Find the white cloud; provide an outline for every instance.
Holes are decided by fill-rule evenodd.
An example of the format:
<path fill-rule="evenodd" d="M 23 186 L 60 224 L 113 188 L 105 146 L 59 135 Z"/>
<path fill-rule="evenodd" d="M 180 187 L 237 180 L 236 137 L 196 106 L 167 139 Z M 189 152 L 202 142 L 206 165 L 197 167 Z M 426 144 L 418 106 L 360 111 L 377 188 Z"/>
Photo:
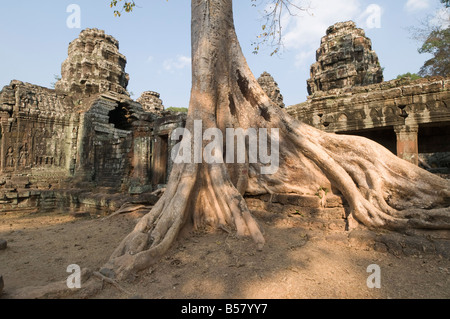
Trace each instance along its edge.
<path fill-rule="evenodd" d="M 405 6 L 406 11 L 410 12 L 410 13 L 426 9 L 430 7 L 430 0 L 408 0 Z"/>
<path fill-rule="evenodd" d="M 447 8 L 442 8 L 438 10 L 437 10 L 434 16 L 430 21 L 430 25 L 436 26 L 442 29 L 445 29 L 449 27 L 450 23 L 450 10 Z"/>
<path fill-rule="evenodd" d="M 165 70 L 173 73 L 176 70 L 180 70 L 191 66 L 191 58 L 186 56 L 180 55 L 178 55 L 176 59 L 166 59 L 163 63 L 163 67 Z"/>
<path fill-rule="evenodd" d="M 300 13 L 296 16 L 290 16 L 286 14 L 283 18 L 285 34 L 283 38 L 283 42 L 287 50 L 293 50 L 297 51 L 297 59 L 296 66 L 309 65 L 315 60 L 315 52 L 320 45 L 320 40 L 326 33 L 327 28 L 336 23 L 351 20 L 357 22 L 358 27 L 366 28 L 368 26 L 358 23 L 364 11 L 361 7 L 361 0 L 311 0 L 308 13 Z M 301 4 L 301 1 L 296 0 L 295 4 Z"/>
<path fill-rule="evenodd" d="M 315 56 L 314 58 L 315 50 L 311 50 L 307 51 L 306 50 L 304 51 L 300 51 L 295 57 L 295 65 L 296 67 L 300 67 L 311 64 L 311 61 L 315 61 Z"/>
<path fill-rule="evenodd" d="M 154 58 L 153 56 L 149 56 L 146 61 L 148 63 L 149 63 L 153 62 Z"/>

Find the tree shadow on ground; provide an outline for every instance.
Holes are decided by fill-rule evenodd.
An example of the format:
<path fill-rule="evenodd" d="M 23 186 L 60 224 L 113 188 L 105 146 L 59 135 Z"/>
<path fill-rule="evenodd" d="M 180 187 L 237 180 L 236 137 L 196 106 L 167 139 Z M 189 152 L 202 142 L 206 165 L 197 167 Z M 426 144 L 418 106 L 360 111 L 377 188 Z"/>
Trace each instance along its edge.
<path fill-rule="evenodd" d="M 212 233 L 185 231 L 165 256 L 152 267 L 139 273 L 134 280 L 119 283 L 129 292 L 125 293 L 106 283 L 93 295 L 87 295 L 83 289 L 72 294 L 57 294 L 49 298 L 85 298 L 124 299 L 138 296 L 147 299 L 294 299 L 317 298 L 450 298 L 450 261 L 437 255 L 395 256 L 388 252 L 379 252 L 360 244 L 355 246 L 344 229 L 331 230 L 326 227 L 313 227 L 300 216 L 289 216 L 285 214 L 255 214 L 265 231 L 266 245 L 263 251 L 258 251 L 252 240 L 247 238 L 237 238 L 232 234 L 221 232 Z M 66 269 L 69 264 L 77 263 L 83 268 L 87 267 L 96 271 L 106 262 L 114 249 L 134 226 L 137 215 L 118 216 L 108 220 L 74 220 L 61 217 L 61 222 L 47 220 L 56 216 L 36 214 L 36 225 L 41 223 L 41 227 L 23 228 L 19 234 L 0 228 L 0 235 L 13 240 L 7 250 L 0 253 L 0 272 L 5 276 L 5 298 L 12 297 L 9 293 L 16 289 L 48 284 L 49 282 L 65 280 L 68 276 Z M 368 265 L 379 264 L 381 271 L 381 289 L 371 289 L 367 287 Z"/>

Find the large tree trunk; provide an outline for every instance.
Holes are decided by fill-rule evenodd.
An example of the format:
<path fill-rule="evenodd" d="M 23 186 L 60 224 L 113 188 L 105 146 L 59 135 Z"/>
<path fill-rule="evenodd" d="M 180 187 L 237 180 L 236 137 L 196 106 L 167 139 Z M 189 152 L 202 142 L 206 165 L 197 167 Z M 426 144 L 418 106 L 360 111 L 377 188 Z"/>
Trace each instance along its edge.
<path fill-rule="evenodd" d="M 248 161 L 244 164 L 192 164 L 176 164 L 171 174 L 166 192 L 150 213 L 143 217 L 131 234 L 127 236 L 104 267 L 113 271 L 119 279 L 131 273 L 147 268 L 169 249 L 182 228 L 189 223 L 195 228 L 223 229 L 236 231 L 238 236 L 251 236 L 260 250 L 265 242 L 260 228 L 247 207 L 243 195 L 247 194 L 284 193 L 315 194 L 320 187 L 339 191 L 350 204 L 352 226 L 359 222 L 368 227 L 383 227 L 394 229 L 411 227 L 426 228 L 450 228 L 450 183 L 398 158 L 383 147 L 369 140 L 359 137 L 328 134 L 296 121 L 272 103 L 259 85 L 249 68 L 240 48 L 234 28 L 232 0 L 192 0 L 192 36 L 193 80 L 190 105 L 186 127 L 190 132 L 194 132 L 194 121 L 201 119 L 204 131 L 209 128 L 220 128 L 225 135 L 225 128 L 267 128 L 272 135 L 279 128 L 279 170 L 273 174 L 261 175 L 262 164 Z"/>

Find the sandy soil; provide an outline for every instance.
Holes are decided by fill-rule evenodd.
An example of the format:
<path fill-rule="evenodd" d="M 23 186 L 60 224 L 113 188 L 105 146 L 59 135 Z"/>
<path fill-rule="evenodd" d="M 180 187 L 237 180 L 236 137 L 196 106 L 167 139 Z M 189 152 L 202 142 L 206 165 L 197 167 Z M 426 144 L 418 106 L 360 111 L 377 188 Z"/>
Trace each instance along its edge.
<path fill-rule="evenodd" d="M 346 298 L 450 298 L 450 260 L 438 255 L 395 256 L 388 252 L 375 251 L 363 245 L 349 241 L 345 231 L 308 227 L 300 217 L 290 216 L 280 216 L 273 218 L 258 217 L 264 228 L 267 244 L 263 252 L 258 252 L 250 239 L 239 239 L 224 232 L 212 233 L 185 232 L 163 259 L 148 270 L 142 272 L 132 281 L 121 283 L 126 293 L 107 283 L 88 297 L 94 299 L 127 298 L 172 299 L 199 298 L 218 299 L 255 298 L 259 299 Z M 105 220 L 99 215 L 82 218 L 75 218 L 66 212 L 48 213 L 8 213 L 0 216 L 0 238 L 8 240 L 8 248 L 0 253 L 0 274 L 4 277 L 5 286 L 2 298 L 22 298 L 29 287 L 43 286 L 58 281 L 65 281 L 69 275 L 66 271 L 68 265 L 76 264 L 83 268 L 98 270 L 106 261 L 116 246 L 133 228 L 140 215 L 136 213 L 119 216 Z M 381 289 L 371 289 L 367 287 L 368 265 L 379 264 L 381 271 Z M 76 293 L 68 295 L 61 293 L 52 298 L 83 298 L 87 296 L 82 289 Z"/>

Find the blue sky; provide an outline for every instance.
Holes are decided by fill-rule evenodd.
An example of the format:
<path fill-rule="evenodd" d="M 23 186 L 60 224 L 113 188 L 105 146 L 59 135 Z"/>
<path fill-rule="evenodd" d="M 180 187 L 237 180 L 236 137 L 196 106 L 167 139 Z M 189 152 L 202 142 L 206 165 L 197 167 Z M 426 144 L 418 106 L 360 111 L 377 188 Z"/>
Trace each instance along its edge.
<path fill-rule="evenodd" d="M 131 75 L 128 90 L 134 93 L 133 98 L 137 99 L 143 91 L 150 90 L 160 92 L 165 106 L 188 107 L 191 81 L 190 56 L 190 0 L 137 0 L 138 7 L 133 14 L 115 18 L 107 0 L 57 0 L 47 0 L 31 1 L 3 1 L 0 13 L 0 37 L 2 41 L 0 52 L 0 88 L 14 79 L 49 87 L 55 75 L 59 75 L 62 62 L 66 59 L 68 43 L 77 37 L 82 29 L 96 27 L 115 37 L 120 43 L 120 52 L 126 56 L 128 61 L 126 71 Z M 234 0 L 236 28 L 244 53 L 253 72 L 257 77 L 264 71 L 271 73 L 279 84 L 287 106 L 307 100 L 306 81 L 309 77 L 309 67 L 315 60 L 315 52 L 328 26 L 340 21 L 354 20 L 358 26 L 364 29 L 380 59 L 380 63 L 385 69 L 385 80 L 393 79 L 399 74 L 418 71 L 429 56 L 417 53 L 419 43 L 411 39 L 410 29 L 428 17 L 435 16 L 438 9 L 442 8 L 438 0 L 293 0 L 301 3 L 308 3 L 309 10 L 294 17 L 284 17 L 285 49 L 282 55 L 270 57 L 270 48 L 264 49 L 257 55 L 252 54 L 252 44 L 261 29 L 261 13 L 265 6 L 253 7 L 250 0 Z M 67 27 L 66 21 L 70 14 L 65 11 L 70 4 L 77 4 L 81 9 L 81 29 Z"/>

